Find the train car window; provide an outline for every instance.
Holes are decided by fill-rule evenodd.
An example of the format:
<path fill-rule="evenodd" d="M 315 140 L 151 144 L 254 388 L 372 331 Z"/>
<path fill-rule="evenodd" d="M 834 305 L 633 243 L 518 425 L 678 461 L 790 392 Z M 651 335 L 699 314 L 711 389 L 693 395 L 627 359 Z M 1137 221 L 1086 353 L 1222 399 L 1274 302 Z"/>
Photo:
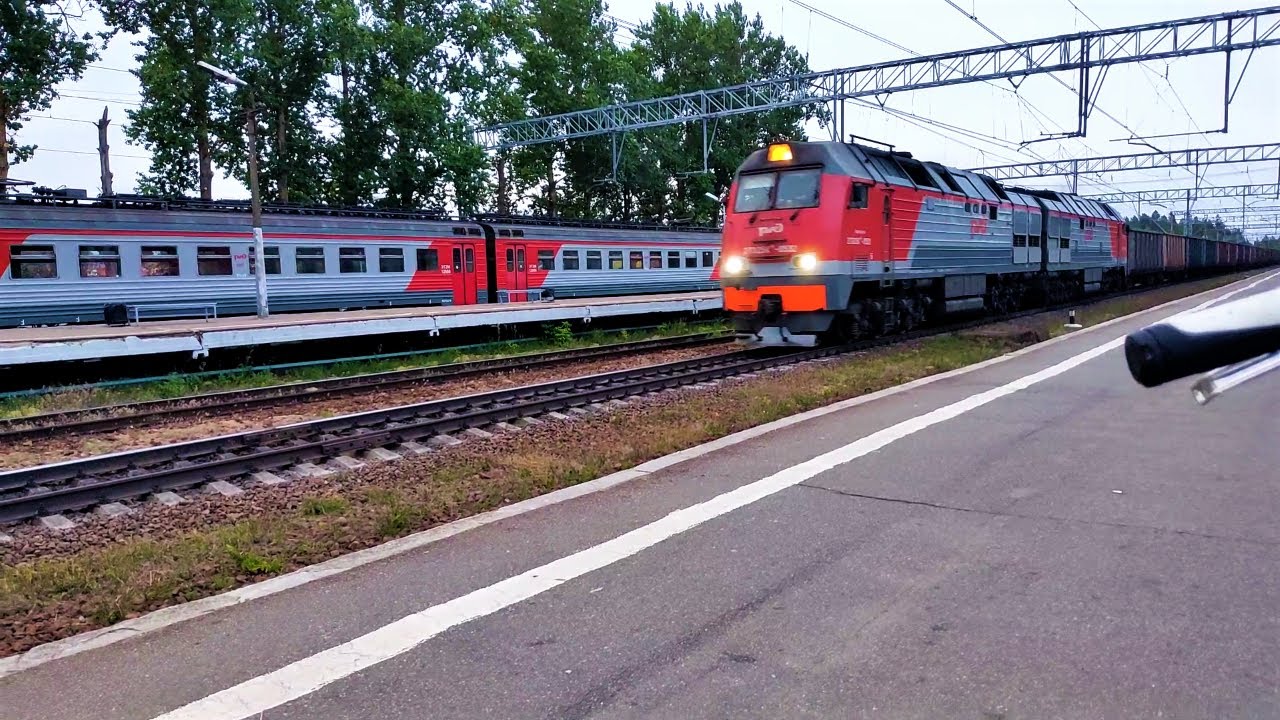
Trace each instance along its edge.
<path fill-rule="evenodd" d="M 340 273 L 363 273 L 367 271 L 367 261 L 364 247 L 341 247 L 339 250 L 339 265 Z"/>
<path fill-rule="evenodd" d="M 1014 235 L 1014 239 L 1013 244 L 1014 247 L 1027 247 L 1028 239 L 1026 235 Z"/>
<path fill-rule="evenodd" d="M 744 175 L 740 177 L 734 209 L 738 213 L 758 211 L 768 209 L 770 204 L 770 198 L 777 173 L 763 173 L 761 174 Z"/>
<path fill-rule="evenodd" d="M 425 271 L 434 272 L 439 270 L 439 252 L 435 249 L 419 249 L 416 251 L 417 271 Z"/>
<path fill-rule="evenodd" d="M 537 265 L 539 270 L 546 271 L 551 271 L 555 269 L 555 251 L 542 249 L 537 251 Z"/>
<path fill-rule="evenodd" d="M 170 277 L 180 275 L 180 270 L 177 246 L 141 246 L 141 277 Z"/>
<path fill-rule="evenodd" d="M 640 270 L 645 269 L 643 253 L 642 251 L 629 251 L 629 268 L 635 270 Z"/>
<path fill-rule="evenodd" d="M 497 232 L 499 237 L 511 237 L 511 231 L 507 229 L 501 229 Z"/>
<path fill-rule="evenodd" d="M 467 273 L 473 273 L 475 270 L 475 266 L 474 249 L 469 246 L 465 248 L 465 267 Z"/>
<path fill-rule="evenodd" d="M 623 252 L 619 250 L 617 251 L 609 251 L 608 256 L 610 270 L 620 270 L 624 268 L 623 261 Z"/>
<path fill-rule="evenodd" d="M 972 210 L 971 205 L 972 204 L 967 202 L 965 205 L 965 212 L 969 214 Z"/>
<path fill-rule="evenodd" d="M 1070 238 L 1060 238 L 1060 249 L 1070 249 Z"/>
<path fill-rule="evenodd" d="M 462 255 L 461 248 L 455 246 L 452 250 L 452 271 L 456 273 L 461 273 L 463 268 L 462 261 Z"/>
<path fill-rule="evenodd" d="M 898 157 L 896 160 L 913 182 L 920 186 L 936 189 L 940 189 L 933 180 L 931 176 L 919 162 L 914 160 Z"/>
<path fill-rule="evenodd" d="M 702 251 L 701 256 L 702 263 L 702 267 L 712 267 L 714 264 L 713 254 L 712 251 Z"/>
<path fill-rule="evenodd" d="M 224 246 L 197 246 L 197 274 L 203 276 L 223 276 L 232 274 L 232 263 L 230 247 Z"/>
<path fill-rule="evenodd" d="M 979 174 L 977 176 L 994 195 L 1000 199 L 1006 201 L 1010 200 L 1009 196 L 999 184 L 991 177 Z"/>
<path fill-rule="evenodd" d="M 663 267 L 662 251 L 649 251 L 649 269 L 662 269 Z"/>
<path fill-rule="evenodd" d="M 855 182 L 852 186 L 850 201 L 848 207 L 852 209 L 865 208 L 869 207 L 869 186 L 865 184 Z"/>
<path fill-rule="evenodd" d="M 575 271 L 580 269 L 580 258 L 578 250 L 565 250 L 563 253 L 562 261 L 564 269 L 567 271 L 571 270 Z"/>
<path fill-rule="evenodd" d="M 506 272 L 514 272 L 515 268 L 515 262 L 514 249 L 509 247 L 506 251 Z"/>
<path fill-rule="evenodd" d="M 266 259 L 265 274 L 272 275 L 277 275 L 281 274 L 281 267 L 280 248 L 277 246 L 264 246 L 264 254 Z M 249 273 L 256 276 L 256 249 L 251 246 L 248 251 L 249 259 Z"/>
<path fill-rule="evenodd" d="M 516 238 L 521 238 L 525 237 L 525 232 L 522 230 L 512 230 L 512 236 Z"/>
<path fill-rule="evenodd" d="M 684 268 L 698 268 L 698 257 L 696 251 L 684 251 Z"/>
<path fill-rule="evenodd" d="M 1079 229 L 1083 230 L 1085 226 L 1085 222 L 1084 218 L 1080 218 L 1079 221 Z"/>
<path fill-rule="evenodd" d="M 1039 237 L 1041 234 L 1042 214 L 1033 212 L 1028 215 L 1028 235 Z"/>
<path fill-rule="evenodd" d="M 868 153 L 868 158 L 871 162 L 873 166 L 880 170 L 886 176 L 897 180 L 905 184 L 911 182 L 908 177 L 891 157 L 877 154 Z"/>
<path fill-rule="evenodd" d="M 468 228 L 468 235 L 472 236 L 476 236 L 478 237 L 482 235 L 481 229 L 477 228 Z"/>
<path fill-rule="evenodd" d="M 456 236 L 465 236 L 467 233 L 467 229 L 464 227 L 452 227 L 452 234 Z"/>
<path fill-rule="evenodd" d="M 988 216 L 990 220 L 998 220 L 998 207 L 994 205 L 988 207 Z"/>
<path fill-rule="evenodd" d="M 598 250 L 586 250 L 587 262 L 587 270 L 600 270 L 603 268 L 602 261 L 602 251 Z"/>
<path fill-rule="evenodd" d="M 323 247 L 297 247 L 295 251 L 296 270 L 298 274 L 323 274 L 327 271 Z"/>
<path fill-rule="evenodd" d="M 930 164 L 930 168 L 938 175 L 952 192 L 959 194 L 964 195 L 964 191 L 949 171 L 943 166 L 935 164 Z"/>
<path fill-rule="evenodd" d="M 388 273 L 399 273 L 404 272 L 404 258 L 403 249 L 399 248 L 379 248 L 379 272 Z"/>
<path fill-rule="evenodd" d="M 678 269 L 680 266 L 680 253 L 677 251 L 668 251 L 667 256 L 667 265 L 668 269 Z"/>
<path fill-rule="evenodd" d="M 955 180 L 964 191 L 967 196 L 980 200 L 983 199 L 993 199 L 987 198 L 985 194 L 978 189 L 968 178 L 962 175 L 953 175 Z"/>
<path fill-rule="evenodd" d="M 54 246 L 50 245 L 15 245 L 10 247 L 10 254 L 11 276 L 15 279 L 57 279 L 57 267 Z"/>
<path fill-rule="evenodd" d="M 1028 234 L 1028 212 L 1014 209 L 1013 213 L 1012 224 L 1013 233 L 1016 235 L 1024 235 Z"/>
<path fill-rule="evenodd" d="M 79 246 L 79 255 L 80 276 L 85 278 L 104 277 L 118 277 L 120 273 L 120 259 L 118 246 Z"/>
<path fill-rule="evenodd" d="M 821 171 L 817 169 L 785 171 L 779 174 L 774 206 L 779 209 L 788 209 L 812 207 L 816 207 L 819 202 L 821 178 Z"/>
<path fill-rule="evenodd" d="M 517 270 L 521 272 L 525 271 L 526 267 L 526 258 L 525 249 L 522 247 L 517 249 Z"/>

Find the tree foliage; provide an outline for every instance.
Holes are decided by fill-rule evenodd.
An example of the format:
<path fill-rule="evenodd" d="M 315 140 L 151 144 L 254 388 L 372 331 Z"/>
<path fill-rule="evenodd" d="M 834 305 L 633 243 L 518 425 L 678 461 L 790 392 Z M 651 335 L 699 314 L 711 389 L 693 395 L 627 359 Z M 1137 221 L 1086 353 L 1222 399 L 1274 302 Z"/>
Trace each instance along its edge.
<path fill-rule="evenodd" d="M 16 136 L 31 113 L 48 109 L 58 94 L 55 87 L 58 83 L 79 78 L 88 64 L 98 57 L 93 36 L 74 32 L 68 23 L 68 12 L 59 4 L 42 0 L 7 0 L 0 3 L 0 180 L 7 179 L 10 166 L 28 160 L 35 149 L 34 145 L 16 145 Z"/>
<path fill-rule="evenodd" d="M 139 179 L 142 192 L 179 196 L 197 188 L 201 199 L 211 200 L 215 155 L 223 167 L 235 156 L 225 139 L 234 143 L 242 128 L 242 115 L 228 111 L 233 102 L 232 92 L 195 65 L 200 60 L 223 68 L 236 57 L 236 46 L 244 35 L 250 13 L 249 0 L 99 0 L 104 16 L 115 28 L 132 33 L 146 32 L 146 37 L 137 41 L 139 68 L 134 71 L 141 84 L 142 99 L 140 108 L 128 111 L 127 138 L 153 152 L 150 172 Z"/>
<path fill-rule="evenodd" d="M 1182 221 L 1178 221 L 1174 215 L 1161 215 L 1158 210 L 1149 215 L 1144 213 L 1126 218 L 1126 222 L 1132 229 L 1167 233 L 1240 243 L 1249 242 L 1241 230 L 1231 227 L 1219 217 L 1209 218 L 1195 215 L 1189 225 L 1184 217 Z"/>
<path fill-rule="evenodd" d="M 567 217 L 708 223 L 717 220 L 720 204 L 706 196 L 724 193 L 740 160 L 761 143 L 776 137 L 803 138 L 803 122 L 820 115 L 818 107 L 801 107 L 695 125 L 529 146 L 487 157 L 471 140 L 476 127 L 808 71 L 806 60 L 735 1 L 709 10 L 700 5 L 659 5 L 624 41 L 603 0 L 98 0 L 116 29 L 148 33 L 138 43 L 143 106 L 130 114 L 129 137 L 153 151 L 152 166 L 141 182 L 145 191 L 210 197 L 214 166 L 244 180 L 247 155 L 243 123 L 250 92 L 215 83 L 194 65 L 200 59 L 235 72 L 253 87 L 264 196 L 281 201 L 538 213 Z"/>

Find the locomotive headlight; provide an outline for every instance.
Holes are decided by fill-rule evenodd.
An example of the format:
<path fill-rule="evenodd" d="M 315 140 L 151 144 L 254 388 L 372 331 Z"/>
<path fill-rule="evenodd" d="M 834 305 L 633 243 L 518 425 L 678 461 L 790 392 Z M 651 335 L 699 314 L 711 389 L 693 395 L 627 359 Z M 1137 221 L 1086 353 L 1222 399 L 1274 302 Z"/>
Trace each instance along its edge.
<path fill-rule="evenodd" d="M 818 265 L 818 259 L 816 253 L 804 253 L 796 256 L 796 265 L 801 271 L 810 272 L 817 269 Z"/>
<path fill-rule="evenodd" d="M 724 273 L 734 275 L 742 273 L 746 267 L 746 262 L 744 258 L 740 256 L 730 256 L 725 259 L 723 269 Z"/>

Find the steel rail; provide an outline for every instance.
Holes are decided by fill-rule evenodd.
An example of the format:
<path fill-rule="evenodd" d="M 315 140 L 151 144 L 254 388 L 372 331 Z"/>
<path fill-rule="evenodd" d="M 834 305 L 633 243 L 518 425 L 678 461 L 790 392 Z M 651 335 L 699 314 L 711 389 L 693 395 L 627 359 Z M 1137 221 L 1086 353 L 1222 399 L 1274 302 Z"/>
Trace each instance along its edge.
<path fill-rule="evenodd" d="M 241 410 L 286 402 L 296 402 L 433 381 L 454 380 L 496 371 L 534 369 L 593 359 L 623 356 L 660 350 L 698 347 L 730 340 L 732 336 L 714 333 L 697 333 L 678 337 L 626 342 L 578 349 L 533 353 L 429 367 L 389 371 L 314 381 L 304 381 L 250 389 L 225 391 L 167 399 L 55 412 L 0 420 L 0 445 L 38 438 L 83 434 L 114 430 L 161 418 L 214 411 Z"/>

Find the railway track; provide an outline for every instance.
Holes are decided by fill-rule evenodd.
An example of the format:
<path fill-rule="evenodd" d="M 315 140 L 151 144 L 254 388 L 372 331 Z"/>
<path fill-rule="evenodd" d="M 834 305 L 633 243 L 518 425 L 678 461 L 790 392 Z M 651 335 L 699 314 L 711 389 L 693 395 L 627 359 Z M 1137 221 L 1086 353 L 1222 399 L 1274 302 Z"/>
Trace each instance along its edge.
<path fill-rule="evenodd" d="M 816 361 L 874 348 L 1072 307 L 1069 303 L 1017 312 L 996 318 L 985 317 L 837 346 L 797 351 L 735 352 L 427 402 L 170 445 L 135 450 L 0 473 L 0 523 L 11 523 L 43 515 L 88 509 L 96 505 L 215 483 L 257 480 L 270 483 L 280 478 L 274 474 L 294 467 L 301 476 L 316 471 L 311 465 L 365 451 L 378 460 L 430 452 L 429 445 L 456 444 L 449 434 L 538 416 L 799 363 Z M 1113 299 L 1150 290 L 1146 288 L 1115 293 L 1102 299 Z"/>
<path fill-rule="evenodd" d="M 105 432 L 163 418 L 214 411 L 223 412 L 345 395 L 409 385 L 430 381 L 456 380 L 498 371 L 543 368 L 587 360 L 631 355 L 654 351 L 698 347 L 730 341 L 730 336 L 717 333 L 697 333 L 677 337 L 627 342 L 569 350 L 534 353 L 423 368 L 400 370 L 197 395 L 168 399 L 57 412 L 0 420 L 0 446 L 31 439 Z"/>

